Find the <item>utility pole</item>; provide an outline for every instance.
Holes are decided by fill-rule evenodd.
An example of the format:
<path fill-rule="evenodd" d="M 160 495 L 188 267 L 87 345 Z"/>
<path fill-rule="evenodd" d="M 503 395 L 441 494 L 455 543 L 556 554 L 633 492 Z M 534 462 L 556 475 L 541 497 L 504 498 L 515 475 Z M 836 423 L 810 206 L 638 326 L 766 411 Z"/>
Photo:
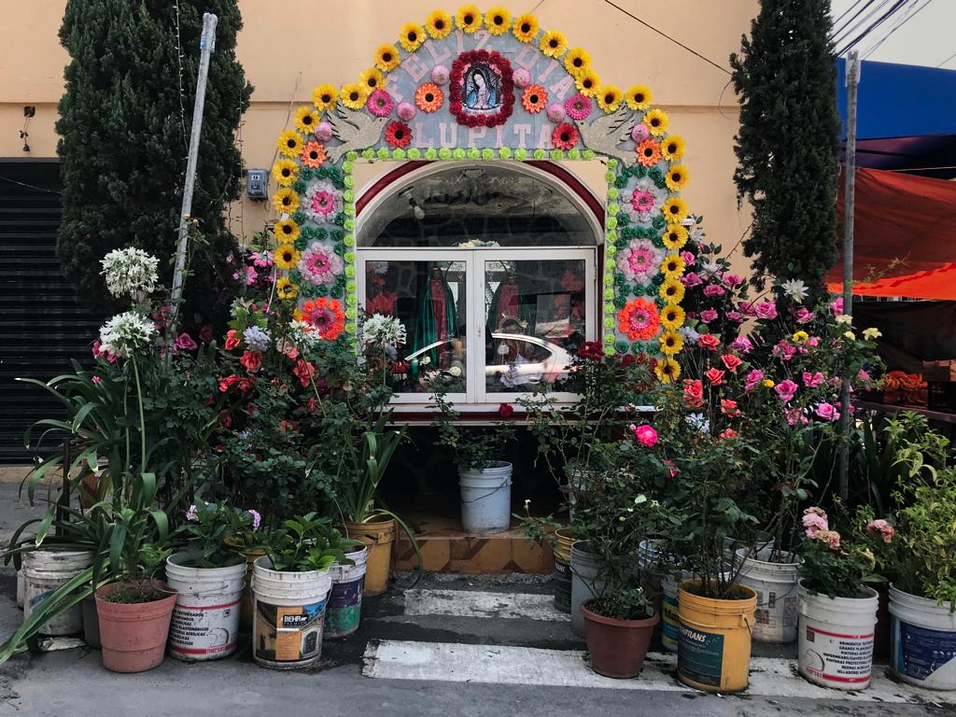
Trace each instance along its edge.
<path fill-rule="evenodd" d="M 169 340 L 173 342 L 182 297 L 189 225 L 191 221 L 191 214 L 196 170 L 210 60 L 215 48 L 215 32 L 219 17 L 211 13 L 204 13 L 200 45 L 201 54 L 188 155 L 179 231 L 171 294 L 171 311 L 168 324 Z"/>
<path fill-rule="evenodd" d="M 857 50 L 853 48 L 849 53 L 846 63 L 845 80 L 847 91 L 847 118 L 845 158 L 845 182 L 844 205 L 845 222 L 843 246 L 843 313 L 848 316 L 852 316 L 853 252 L 854 234 L 856 142 L 857 122 L 857 100 L 860 71 L 859 55 Z M 841 393 L 840 431 L 842 439 L 839 460 L 839 492 L 842 499 L 847 500 L 849 491 L 849 437 L 851 424 L 850 419 L 850 376 L 844 374 Z"/>

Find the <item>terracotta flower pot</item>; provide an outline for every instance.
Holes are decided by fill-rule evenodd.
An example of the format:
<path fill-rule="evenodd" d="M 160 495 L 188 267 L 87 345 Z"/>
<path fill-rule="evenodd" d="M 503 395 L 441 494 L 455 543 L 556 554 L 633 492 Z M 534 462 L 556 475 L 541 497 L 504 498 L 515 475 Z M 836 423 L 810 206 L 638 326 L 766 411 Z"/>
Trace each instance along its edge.
<path fill-rule="evenodd" d="M 163 661 L 172 612 L 178 595 L 161 581 L 151 581 L 151 585 L 165 596 L 149 602 L 127 603 L 111 602 L 106 598 L 117 591 L 136 587 L 137 583 L 111 583 L 97 590 L 95 594 L 99 624 L 103 664 L 107 669 L 116 672 L 129 673 L 145 671 L 156 667 Z"/>
<path fill-rule="evenodd" d="M 619 620 L 602 616 L 592 612 L 589 608 L 594 600 L 589 600 L 579 607 L 585 619 L 587 647 L 591 655 L 592 669 L 599 674 L 609 677 L 622 679 L 636 677 L 641 671 L 650 643 L 654 628 L 660 620 L 659 614 L 655 613 L 652 617 L 641 620 Z"/>

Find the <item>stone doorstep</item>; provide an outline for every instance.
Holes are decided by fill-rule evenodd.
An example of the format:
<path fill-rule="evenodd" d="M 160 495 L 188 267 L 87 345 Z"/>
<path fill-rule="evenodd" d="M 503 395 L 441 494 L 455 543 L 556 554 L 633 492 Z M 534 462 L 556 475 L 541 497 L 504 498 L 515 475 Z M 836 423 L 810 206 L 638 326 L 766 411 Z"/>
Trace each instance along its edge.
<path fill-rule="evenodd" d="M 444 529 L 433 533 L 427 531 L 416 535 L 423 559 L 423 569 L 427 572 L 437 572 L 479 574 L 523 573 L 528 574 L 552 574 L 554 567 L 553 555 L 549 546 L 542 546 L 528 540 L 521 531 L 515 530 L 494 534 L 470 534 L 459 531 Z M 406 536 L 399 529 L 393 550 L 392 567 L 396 570 L 413 570 L 418 566 L 415 551 Z"/>
<path fill-rule="evenodd" d="M 0 467 L 0 483 L 19 483 L 25 478 L 32 468 L 32 465 L 5 465 Z M 55 473 L 51 473 L 46 482 L 52 482 Z M 59 475 L 55 477 L 59 480 Z"/>

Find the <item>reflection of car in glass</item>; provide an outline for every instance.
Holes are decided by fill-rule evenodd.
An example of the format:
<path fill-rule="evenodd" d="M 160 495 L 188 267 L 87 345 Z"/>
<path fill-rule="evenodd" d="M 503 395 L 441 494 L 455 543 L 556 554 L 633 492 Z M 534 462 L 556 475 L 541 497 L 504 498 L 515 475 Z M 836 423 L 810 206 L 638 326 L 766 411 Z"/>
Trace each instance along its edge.
<path fill-rule="evenodd" d="M 551 383 L 564 374 L 571 362 L 571 355 L 565 348 L 548 340 L 531 335 L 496 332 L 492 332 L 493 340 L 487 348 L 485 372 L 486 381 L 497 380 L 507 387 L 533 383 L 543 379 Z M 442 345 L 461 339 L 434 342 L 406 356 L 404 360 L 410 363 Z"/>

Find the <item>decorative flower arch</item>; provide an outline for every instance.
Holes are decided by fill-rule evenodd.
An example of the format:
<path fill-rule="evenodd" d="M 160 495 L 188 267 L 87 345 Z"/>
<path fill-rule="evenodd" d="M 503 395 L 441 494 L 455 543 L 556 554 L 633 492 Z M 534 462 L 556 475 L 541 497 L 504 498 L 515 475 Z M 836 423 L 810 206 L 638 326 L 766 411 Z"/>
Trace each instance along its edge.
<path fill-rule="evenodd" d="M 482 13 L 470 4 L 452 15 L 440 9 L 429 14 L 424 23 L 410 22 L 402 26 L 397 44 L 387 43 L 377 49 L 372 66 L 341 88 L 326 84 L 314 88 L 312 105 L 298 108 L 294 127 L 278 138 L 279 159 L 271 170 L 278 187 L 271 198 L 279 216 L 276 239 L 295 250 L 299 263 L 276 273 L 286 295 L 304 299 L 327 298 L 344 301 L 348 332 L 354 332 L 357 310 L 354 167 L 355 160 L 588 160 L 605 157 L 607 182 L 601 328 L 605 352 L 661 355 L 657 374 L 664 380 L 675 380 L 680 370 L 673 358 L 683 312 L 670 311 L 683 297 L 681 249 L 689 235 L 682 223 L 690 214 L 679 194 L 690 176 L 680 162 L 685 150 L 682 138 L 668 134 L 668 116 L 652 106 L 652 92 L 639 84 L 626 91 L 601 82 L 585 49 L 569 48 L 562 32 L 542 30 L 533 14 L 514 17 L 502 7 Z M 672 318 L 661 323 L 662 311 Z"/>

